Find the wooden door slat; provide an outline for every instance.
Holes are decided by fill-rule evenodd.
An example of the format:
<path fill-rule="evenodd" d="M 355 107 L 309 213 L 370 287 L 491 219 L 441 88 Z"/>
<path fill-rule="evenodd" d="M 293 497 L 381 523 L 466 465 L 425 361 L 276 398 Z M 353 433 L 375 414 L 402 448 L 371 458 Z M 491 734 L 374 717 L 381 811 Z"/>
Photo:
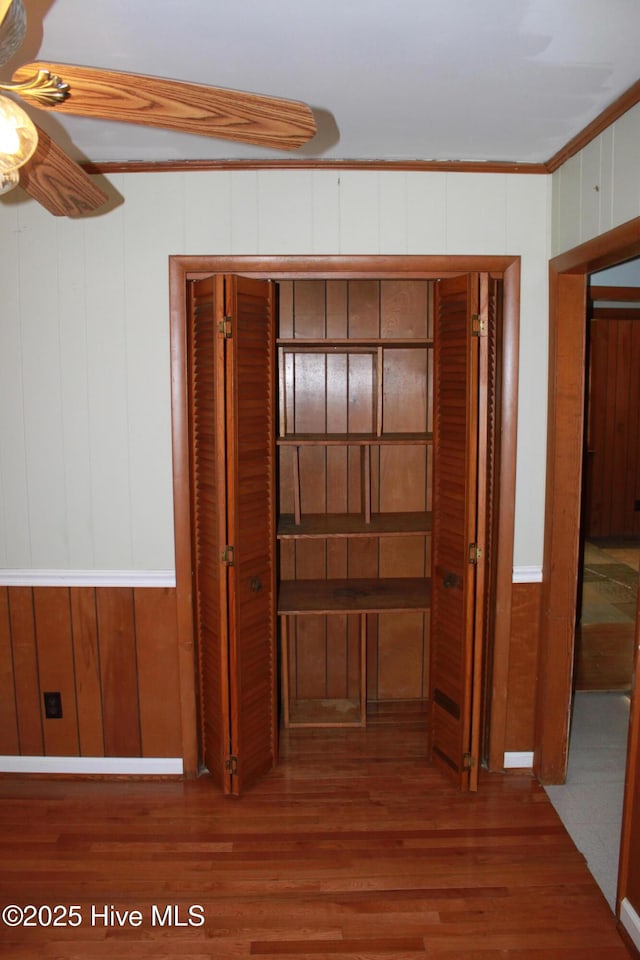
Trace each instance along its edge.
<path fill-rule="evenodd" d="M 475 462 L 477 435 L 477 397 L 473 355 L 478 349 L 472 338 L 471 315 L 477 311 L 477 278 L 471 274 L 453 278 L 436 284 L 434 418 L 434 450 L 435 466 L 433 500 L 433 595 L 431 634 L 431 749 L 433 758 L 454 776 L 461 787 L 467 789 L 471 784 L 464 758 L 471 748 L 471 690 L 474 625 L 474 568 L 469 562 L 469 548 L 475 537 Z"/>
<path fill-rule="evenodd" d="M 224 289 L 220 279 L 210 277 L 192 283 L 189 288 L 188 360 L 189 364 L 189 404 L 194 583 L 194 600 L 200 707 L 200 747 L 202 760 L 215 782 L 225 791 L 230 790 L 230 779 L 225 763 L 229 750 L 228 646 L 226 600 L 226 571 L 222 564 L 222 552 L 226 544 L 224 377 L 223 341 L 216 327 L 225 314 Z"/>
<path fill-rule="evenodd" d="M 229 569 L 229 687 L 231 718 L 230 732 L 231 752 L 237 759 L 237 771 L 232 778 L 231 792 L 241 794 L 274 765 L 277 757 L 277 693 L 275 653 L 275 523 L 274 460 L 275 456 L 273 371 L 275 341 L 273 283 L 236 276 L 225 278 L 225 301 L 227 314 L 233 317 L 233 337 L 228 341 L 226 354 L 227 510 L 230 539 L 234 546 L 234 563 Z M 313 304 L 324 297 L 324 285 L 308 287 Z"/>

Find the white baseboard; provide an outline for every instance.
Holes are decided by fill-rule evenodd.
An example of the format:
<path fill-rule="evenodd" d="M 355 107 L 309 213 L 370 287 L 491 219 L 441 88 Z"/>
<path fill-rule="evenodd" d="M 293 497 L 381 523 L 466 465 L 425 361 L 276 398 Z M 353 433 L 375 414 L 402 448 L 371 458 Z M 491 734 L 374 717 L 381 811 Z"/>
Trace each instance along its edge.
<path fill-rule="evenodd" d="M 0 773 L 33 774 L 108 775 L 121 775 L 134 776 L 147 775 L 162 776 L 183 774 L 183 758 L 98 757 L 54 756 L 0 756 Z"/>
<path fill-rule="evenodd" d="M 534 756 L 533 752 L 521 752 L 504 752 L 503 764 L 505 769 L 531 769 L 533 765 Z"/>
<path fill-rule="evenodd" d="M 533 565 L 513 566 L 512 577 L 512 583 L 541 583 L 543 578 L 542 566 Z"/>
<path fill-rule="evenodd" d="M 36 587 L 40 586 L 87 587 L 176 587 L 176 578 L 174 570 L 133 571 L 129 570 L 43 570 L 18 569 L 0 569 L 0 586 L 27 586 Z"/>
<path fill-rule="evenodd" d="M 620 920 L 622 925 L 632 941 L 636 949 L 640 951 L 640 917 L 629 901 L 625 897 L 620 906 Z"/>

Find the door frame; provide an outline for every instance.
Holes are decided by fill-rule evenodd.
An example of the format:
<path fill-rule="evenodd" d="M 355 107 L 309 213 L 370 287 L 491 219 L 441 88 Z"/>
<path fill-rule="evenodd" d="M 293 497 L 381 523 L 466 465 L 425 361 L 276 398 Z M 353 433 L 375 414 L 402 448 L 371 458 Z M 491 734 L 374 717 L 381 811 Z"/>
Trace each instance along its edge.
<path fill-rule="evenodd" d="M 543 784 L 563 783 L 566 778 L 571 710 L 580 544 L 585 387 L 586 380 L 587 287 L 589 274 L 640 256 L 640 220 L 640 216 L 550 260 L 549 386 L 544 553 L 534 759 L 534 772 Z"/>
<path fill-rule="evenodd" d="M 495 625 L 492 641 L 492 674 L 489 684 L 491 702 L 488 761 L 491 769 L 503 769 L 507 706 L 515 504 L 520 286 L 520 257 L 503 256 L 176 256 L 169 257 L 172 432 L 177 631 L 184 776 L 191 777 L 198 775 L 199 757 L 197 711 L 197 663 L 193 617 L 192 578 L 192 543 L 189 465 L 186 332 L 187 328 L 186 285 L 189 280 L 222 272 L 269 279 L 436 279 L 468 272 L 486 272 L 503 280 L 501 432 L 501 454 L 495 483 L 500 492 L 497 502 Z"/>

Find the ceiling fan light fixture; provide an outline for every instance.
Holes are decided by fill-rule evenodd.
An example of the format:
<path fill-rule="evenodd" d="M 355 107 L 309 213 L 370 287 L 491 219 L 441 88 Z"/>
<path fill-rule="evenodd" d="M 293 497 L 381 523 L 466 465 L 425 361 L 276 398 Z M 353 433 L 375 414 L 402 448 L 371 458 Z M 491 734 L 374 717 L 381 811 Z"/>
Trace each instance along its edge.
<path fill-rule="evenodd" d="M 38 140 L 37 130 L 30 118 L 17 104 L 5 97 L 0 97 L 0 177 L 16 171 L 29 161 L 36 149 Z"/>
<path fill-rule="evenodd" d="M 15 171 L 7 172 L 8 173 L 0 172 L 0 196 L 9 192 L 19 185 L 20 180 L 19 173 L 16 169 Z"/>

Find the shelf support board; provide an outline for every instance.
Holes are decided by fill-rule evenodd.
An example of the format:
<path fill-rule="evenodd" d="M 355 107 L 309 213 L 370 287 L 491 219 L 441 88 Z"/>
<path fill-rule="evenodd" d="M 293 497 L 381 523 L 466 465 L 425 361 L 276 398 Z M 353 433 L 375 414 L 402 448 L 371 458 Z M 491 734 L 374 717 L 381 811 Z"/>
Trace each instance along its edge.
<path fill-rule="evenodd" d="M 365 523 L 370 525 L 371 521 L 371 447 L 361 447 L 362 477 L 362 492 L 363 514 Z"/>
<path fill-rule="evenodd" d="M 294 521 L 296 525 L 300 525 L 301 521 L 301 497 L 300 480 L 299 447 L 293 447 L 293 485 L 294 507 Z"/>
<path fill-rule="evenodd" d="M 383 351 L 382 347 L 378 347 L 377 354 L 377 373 L 376 396 L 377 401 L 376 418 L 376 434 L 379 438 L 382 434 L 383 420 Z"/>

